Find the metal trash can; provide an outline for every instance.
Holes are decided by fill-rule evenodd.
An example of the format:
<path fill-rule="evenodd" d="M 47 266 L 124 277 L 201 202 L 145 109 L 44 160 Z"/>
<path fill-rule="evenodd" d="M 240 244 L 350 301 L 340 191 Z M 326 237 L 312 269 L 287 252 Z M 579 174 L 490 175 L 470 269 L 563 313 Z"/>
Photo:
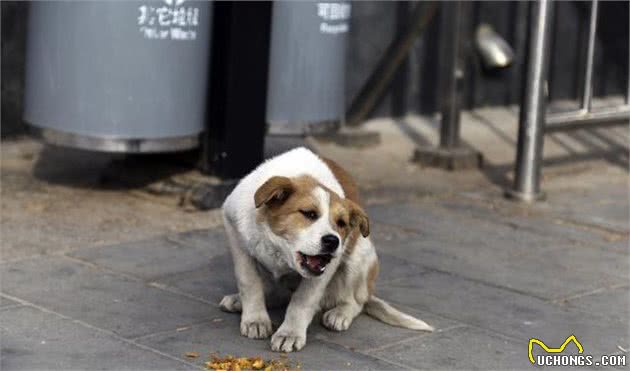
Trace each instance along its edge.
<path fill-rule="evenodd" d="M 198 146 L 199 134 L 204 128 L 210 45 L 211 15 L 211 3 L 202 1 L 169 0 L 158 1 L 41 1 L 31 3 L 28 28 L 24 118 L 44 140 L 53 144 L 110 152 L 165 152 L 189 149 Z"/>
<path fill-rule="evenodd" d="M 269 125 L 269 132 L 273 134 L 304 134 L 327 130 L 325 123 L 339 120 L 343 117 L 345 109 L 345 68 L 346 52 L 351 6 L 348 2 L 275 1 L 273 5 L 269 79 L 267 101 L 267 121 Z"/>

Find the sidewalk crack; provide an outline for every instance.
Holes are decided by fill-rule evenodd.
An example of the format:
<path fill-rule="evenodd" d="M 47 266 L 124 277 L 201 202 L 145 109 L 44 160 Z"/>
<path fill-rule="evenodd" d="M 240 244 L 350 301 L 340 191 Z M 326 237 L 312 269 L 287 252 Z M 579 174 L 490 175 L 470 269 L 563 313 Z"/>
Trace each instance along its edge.
<path fill-rule="evenodd" d="M 42 312 L 50 314 L 65 320 L 67 320 L 84 327 L 100 333 L 105 334 L 121 342 L 132 345 L 141 349 L 183 364 L 199 369 L 201 366 L 189 362 L 161 351 L 142 344 L 130 339 L 121 336 L 112 331 L 95 326 L 81 320 L 75 319 L 52 310 L 38 305 L 14 296 L 2 293 L 0 295 L 29 307 L 36 309 Z"/>

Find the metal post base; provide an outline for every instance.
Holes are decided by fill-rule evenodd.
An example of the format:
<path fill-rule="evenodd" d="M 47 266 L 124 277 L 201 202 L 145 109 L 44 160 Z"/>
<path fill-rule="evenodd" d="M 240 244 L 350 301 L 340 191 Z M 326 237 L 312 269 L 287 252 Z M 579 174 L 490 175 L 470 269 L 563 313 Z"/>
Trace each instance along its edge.
<path fill-rule="evenodd" d="M 472 149 L 464 147 L 449 148 L 441 147 L 417 147 L 414 152 L 413 161 L 428 167 L 434 167 L 452 171 L 476 168 L 481 168 L 483 165 L 483 157 L 481 153 Z"/>
<path fill-rule="evenodd" d="M 192 170 L 198 160 L 198 153 L 185 153 L 178 156 L 171 155 L 133 156 L 129 155 L 113 161 L 106 167 L 101 175 L 100 182 L 109 189 L 134 189 L 151 197 L 159 197 L 168 204 L 175 205 L 187 210 L 207 210 L 221 207 L 225 199 L 237 184 L 239 180 L 227 180 L 204 175 Z"/>
<path fill-rule="evenodd" d="M 137 139 L 125 138 L 102 137 L 82 135 L 66 132 L 55 129 L 38 127 L 30 124 L 26 127 L 34 137 L 52 145 L 82 149 L 86 150 L 113 153 L 157 153 L 185 151 L 195 149 L 199 144 L 199 134 L 194 135 L 166 138 Z"/>
<path fill-rule="evenodd" d="M 189 191 L 189 203 L 198 210 L 207 210 L 220 208 L 227 197 L 239 182 L 236 180 L 223 180 L 218 183 L 204 183 L 196 186 Z"/>
<path fill-rule="evenodd" d="M 543 192 L 534 193 L 530 193 L 522 192 L 511 189 L 506 189 L 504 194 L 507 199 L 518 202 L 528 203 L 532 203 L 538 201 L 542 201 L 546 199 L 546 194 Z"/>
<path fill-rule="evenodd" d="M 355 148 L 365 148 L 375 146 L 381 143 L 381 136 L 378 132 L 361 129 L 355 129 L 343 127 L 338 131 L 321 135 L 314 135 L 313 137 L 319 141 L 326 142 L 331 142 L 341 146 Z"/>

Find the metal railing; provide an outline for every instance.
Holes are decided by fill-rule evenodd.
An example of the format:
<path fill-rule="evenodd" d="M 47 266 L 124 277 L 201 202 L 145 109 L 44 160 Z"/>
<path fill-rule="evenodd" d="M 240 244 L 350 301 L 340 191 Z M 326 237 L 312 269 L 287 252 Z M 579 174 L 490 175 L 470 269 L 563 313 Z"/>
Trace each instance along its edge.
<path fill-rule="evenodd" d="M 593 109 L 592 105 L 593 91 L 593 68 L 597 29 L 598 0 L 592 0 L 591 6 L 588 37 L 580 106 L 578 110 L 558 113 L 546 113 L 547 98 L 545 94 L 550 51 L 549 46 L 553 9 L 552 0 L 539 0 L 531 4 L 529 38 L 529 48 L 526 59 L 526 78 L 521 103 L 514 183 L 513 188 L 507 191 L 507 195 L 518 200 L 529 202 L 542 198 L 543 194 L 540 189 L 540 176 L 542 164 L 543 135 L 547 133 L 596 126 L 616 124 L 628 124 L 630 120 L 630 78 L 629 76 L 625 102 L 617 106 Z"/>
<path fill-rule="evenodd" d="M 595 51 L 598 10 L 598 1 L 595 0 L 591 2 L 586 59 L 582 84 L 583 88 L 579 109 L 575 111 L 564 112 L 548 114 L 546 118 L 545 132 L 550 132 L 587 127 L 593 124 L 601 125 L 610 123 L 617 124 L 621 120 L 630 118 L 630 72 L 628 75 L 627 91 L 625 99 L 625 104 L 613 107 L 606 107 L 593 110 L 592 104 L 593 92 L 593 70 Z"/>

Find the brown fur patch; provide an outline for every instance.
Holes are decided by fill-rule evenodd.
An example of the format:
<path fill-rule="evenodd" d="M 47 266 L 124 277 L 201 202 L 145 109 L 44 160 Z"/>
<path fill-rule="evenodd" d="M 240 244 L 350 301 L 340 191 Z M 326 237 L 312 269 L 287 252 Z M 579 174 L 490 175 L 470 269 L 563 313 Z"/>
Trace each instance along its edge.
<path fill-rule="evenodd" d="M 311 176 L 306 175 L 292 178 L 282 177 L 272 177 L 256 191 L 255 200 L 257 206 L 267 205 L 258 210 L 257 219 L 259 223 L 266 222 L 275 234 L 288 239 L 294 238 L 297 232 L 311 225 L 314 221 L 305 218 L 300 211 L 305 210 L 311 210 L 320 213 L 318 199 L 312 194 L 315 188 L 320 187 L 330 194 L 329 212 L 329 222 L 332 227 L 340 236 L 346 248 L 345 254 L 349 255 L 354 251 L 360 233 L 364 236 L 369 235 L 369 222 L 367 216 L 363 210 L 356 202 L 358 195 L 356 186 L 347 173 L 332 161 L 335 167 L 336 174 L 346 179 L 344 193 L 349 191 L 352 198 L 342 198 L 336 193 L 321 184 Z"/>
<path fill-rule="evenodd" d="M 374 294 L 376 280 L 378 276 L 380 268 L 379 267 L 378 261 L 374 261 L 368 272 L 367 281 L 368 291 L 370 296 Z"/>
<path fill-rule="evenodd" d="M 359 236 L 359 232 L 365 236 L 369 235 L 369 222 L 365 213 L 362 208 L 353 201 L 348 199 L 342 199 L 338 194 L 323 186 L 322 186 L 330 195 L 329 215 L 330 223 L 333 227 L 340 235 L 346 246 L 345 254 L 350 254 L 354 249 Z"/>
<path fill-rule="evenodd" d="M 295 236 L 298 231 L 307 227 L 314 222 L 301 215 L 300 210 L 311 210 L 319 212 L 318 205 L 318 201 L 312 194 L 313 189 L 319 186 L 319 183 L 313 178 L 309 176 L 302 176 L 298 177 L 290 178 L 291 187 L 290 194 L 282 203 L 274 204 L 269 204 L 267 207 L 259 209 L 257 217 L 258 222 L 266 221 L 274 233 L 287 239 Z"/>
<path fill-rule="evenodd" d="M 346 242 L 345 248 L 345 253 L 346 255 L 350 255 L 354 251 L 357 244 L 357 241 L 360 235 L 360 233 L 358 229 L 352 229 L 352 230 Z"/>
<path fill-rule="evenodd" d="M 350 213 L 347 207 L 345 200 L 340 197 L 334 192 L 324 187 L 323 188 L 330 194 L 329 213 L 329 221 L 334 230 L 340 234 L 342 240 L 345 241 L 348 234 L 351 230 L 350 225 Z"/>
<path fill-rule="evenodd" d="M 321 156 L 322 161 L 327 165 L 337 180 L 341 185 L 346 199 L 352 202 L 346 202 L 346 208 L 349 210 L 350 214 L 349 222 L 354 222 L 356 226 L 365 237 L 369 234 L 369 221 L 367 216 L 361 207 L 362 203 L 360 197 L 358 187 L 352 176 L 336 162 L 330 159 Z M 351 254 L 354 250 L 359 236 L 357 229 L 353 229 L 346 243 L 346 254 Z"/>
<path fill-rule="evenodd" d="M 264 204 L 274 203 L 280 203 L 289 196 L 293 189 L 293 185 L 291 181 L 288 177 L 280 176 L 274 176 L 268 180 L 256 190 L 254 197 L 256 209 L 260 207 Z"/>
<path fill-rule="evenodd" d="M 350 223 L 353 228 L 358 228 L 361 233 L 363 237 L 369 236 L 370 232 L 369 219 L 367 215 L 363 209 L 358 205 L 352 201 L 348 200 L 348 207 L 350 211 Z"/>
<path fill-rule="evenodd" d="M 359 205 L 362 205 L 358 188 L 352 176 L 333 160 L 321 156 L 322 161 L 328 166 L 339 183 L 340 183 L 345 194 L 345 198 L 349 199 Z"/>

